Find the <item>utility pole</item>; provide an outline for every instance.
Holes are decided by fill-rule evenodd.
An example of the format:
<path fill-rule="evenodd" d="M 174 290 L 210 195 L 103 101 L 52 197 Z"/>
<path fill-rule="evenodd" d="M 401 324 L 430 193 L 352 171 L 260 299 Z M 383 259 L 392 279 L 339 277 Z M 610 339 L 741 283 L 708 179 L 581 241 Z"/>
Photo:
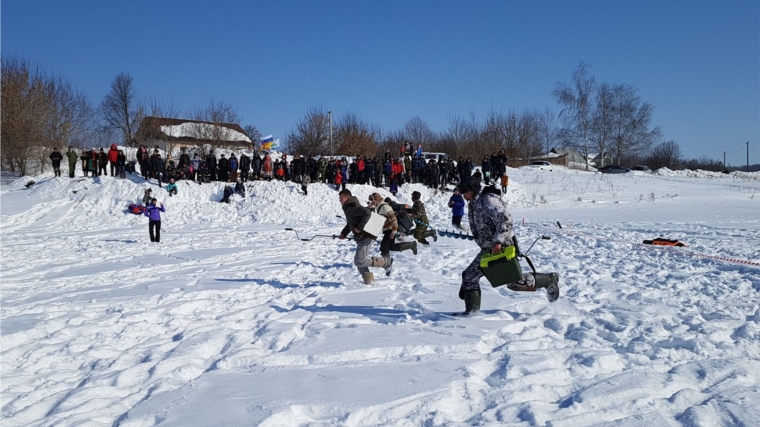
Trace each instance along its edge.
<path fill-rule="evenodd" d="M 749 172 L 749 141 L 746 142 L 747 148 L 747 152 L 746 163 L 747 161 L 746 166 L 747 172 Z"/>
<path fill-rule="evenodd" d="M 726 169 L 726 151 L 724 151 L 724 169 Z"/>
<path fill-rule="evenodd" d="M 330 153 L 331 157 L 334 155 L 333 150 L 333 141 L 332 134 L 333 130 L 332 121 L 332 112 L 328 110 L 329 122 L 329 128 L 330 148 Z"/>

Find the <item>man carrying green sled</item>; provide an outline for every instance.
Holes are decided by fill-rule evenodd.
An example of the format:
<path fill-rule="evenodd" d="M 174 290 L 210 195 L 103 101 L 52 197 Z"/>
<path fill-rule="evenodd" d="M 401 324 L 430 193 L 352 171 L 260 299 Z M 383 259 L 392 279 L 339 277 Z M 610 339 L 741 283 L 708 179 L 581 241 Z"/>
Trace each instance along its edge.
<path fill-rule="evenodd" d="M 481 259 L 485 254 L 501 255 L 503 250 L 511 255 L 515 265 L 519 266 L 514 258 L 516 243 L 511 215 L 498 190 L 493 187 L 487 187 L 481 194 L 479 181 L 466 178 L 458 184 L 457 189 L 468 202 L 468 215 L 471 231 L 475 241 L 480 248 L 480 252 L 462 273 L 462 284 L 459 291 L 459 297 L 465 301 L 465 311 L 460 315 L 468 315 L 480 311 L 481 293 L 479 281 L 485 274 L 481 266 Z M 508 288 L 514 291 L 532 292 L 539 288 L 545 288 L 549 302 L 555 302 L 559 298 L 558 273 L 522 273 L 521 278 L 506 284 Z"/>

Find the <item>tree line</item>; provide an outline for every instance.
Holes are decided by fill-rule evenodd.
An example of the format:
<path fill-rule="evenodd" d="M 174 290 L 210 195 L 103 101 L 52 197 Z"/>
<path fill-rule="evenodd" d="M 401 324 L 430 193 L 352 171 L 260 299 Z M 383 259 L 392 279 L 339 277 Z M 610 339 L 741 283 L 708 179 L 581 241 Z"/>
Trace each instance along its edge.
<path fill-rule="evenodd" d="M 21 175 L 27 174 L 32 164 L 38 172 L 43 172 L 49 155 L 54 147 L 61 149 L 70 146 L 81 149 L 87 147 L 104 147 L 114 143 L 126 146 L 135 146 L 150 141 L 154 136 L 146 129 L 141 129 L 140 125 L 146 116 L 178 118 L 182 115 L 188 119 L 207 123 L 193 123 L 189 130 L 192 137 L 221 144 L 228 139 L 226 134 L 232 131 L 221 124 L 239 124 L 243 120 L 231 104 L 211 99 L 208 103 L 182 113 L 173 103 L 165 103 L 156 98 L 139 98 L 133 79 L 128 73 L 120 73 L 115 76 L 105 97 L 97 106 L 93 106 L 88 98 L 65 78 L 48 72 L 41 67 L 24 58 L 3 56 L 1 61 L 2 87 L 0 153 L 2 169 Z M 254 125 L 241 127 L 251 140 L 258 141 L 261 135 Z M 167 149 L 172 150 L 169 142 Z"/>
<path fill-rule="evenodd" d="M 332 121 L 326 108 L 315 106 L 310 108 L 285 137 L 286 151 L 310 156 L 323 154 L 375 156 L 389 151 L 395 155 L 406 141 L 422 145 L 426 151 L 443 152 L 454 158 L 470 159 L 477 164 L 486 156 L 501 151 L 509 157 L 511 166 L 519 166 L 548 153 L 553 148 L 572 148 L 580 152 L 587 163 L 592 154 L 604 154 L 599 158 L 623 165 L 646 164 L 654 169 L 664 166 L 673 169 L 698 166 L 703 169 L 718 170 L 724 168 L 719 161 L 709 159 L 685 160 L 677 143 L 671 140 L 662 142 L 662 129 L 651 124 L 654 107 L 640 97 L 636 88 L 626 84 L 598 83 L 590 73 L 590 65 L 581 62 L 571 75 L 569 82 L 558 82 L 551 93 L 560 108 L 558 116 L 548 109 L 501 110 L 491 109 L 480 119 L 473 114 L 451 113 L 443 130 L 435 131 L 419 116 L 412 117 L 400 129 L 384 130 L 351 110 Z M 176 105 L 153 98 L 139 98 L 132 76 L 126 73 L 116 75 L 105 98 L 96 107 L 64 77 L 52 74 L 22 58 L 2 56 L 2 144 L 2 168 L 24 175 L 30 163 L 43 167 L 53 146 L 64 147 L 106 146 L 116 142 L 130 147 L 151 140 L 155 135 L 141 133 L 140 124 L 146 116 L 190 119 L 213 124 L 194 124 L 191 131 L 196 138 L 223 143 L 228 129 L 217 124 L 239 124 L 243 120 L 231 104 L 212 99 L 206 104 L 182 113 Z M 242 127 L 248 137 L 257 144 L 262 134 L 252 124 Z"/>

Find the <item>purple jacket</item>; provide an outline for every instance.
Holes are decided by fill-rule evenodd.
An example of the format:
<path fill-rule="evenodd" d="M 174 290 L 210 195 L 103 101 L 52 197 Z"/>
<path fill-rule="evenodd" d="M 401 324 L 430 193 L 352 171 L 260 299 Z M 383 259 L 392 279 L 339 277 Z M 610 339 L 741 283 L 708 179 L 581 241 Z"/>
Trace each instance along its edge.
<path fill-rule="evenodd" d="M 150 204 L 146 209 L 144 213 L 145 216 L 148 216 L 151 221 L 160 221 L 161 219 L 159 211 L 161 212 L 165 212 L 165 209 L 163 203 L 160 208 L 156 207 L 157 206 Z"/>

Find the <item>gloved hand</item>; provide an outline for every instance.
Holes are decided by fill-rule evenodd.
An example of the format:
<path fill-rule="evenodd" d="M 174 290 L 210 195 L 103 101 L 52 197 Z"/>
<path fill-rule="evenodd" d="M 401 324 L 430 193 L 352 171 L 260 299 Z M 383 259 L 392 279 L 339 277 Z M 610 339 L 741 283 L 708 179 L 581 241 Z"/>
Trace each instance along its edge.
<path fill-rule="evenodd" d="M 395 236 L 393 237 L 396 239 L 400 239 L 404 237 L 404 235 L 400 232 L 396 232 Z"/>
<path fill-rule="evenodd" d="M 346 237 L 345 235 L 341 235 L 338 237 L 340 240 L 344 240 Z"/>

